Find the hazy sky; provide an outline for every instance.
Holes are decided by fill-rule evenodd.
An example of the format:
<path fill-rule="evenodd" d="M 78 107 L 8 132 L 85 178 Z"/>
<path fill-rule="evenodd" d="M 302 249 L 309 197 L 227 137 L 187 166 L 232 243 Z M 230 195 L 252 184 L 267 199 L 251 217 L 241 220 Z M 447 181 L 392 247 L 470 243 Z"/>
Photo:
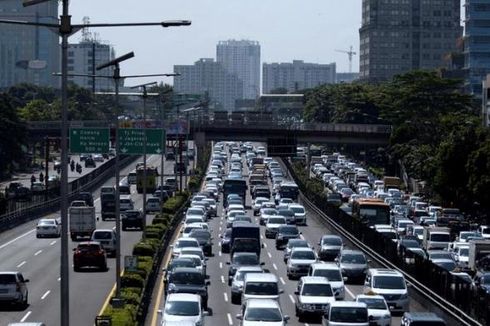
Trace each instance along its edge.
<path fill-rule="evenodd" d="M 348 72 L 348 58 L 346 54 L 335 52 L 336 49 L 348 50 L 351 44 L 358 53 L 359 41 L 358 30 L 361 24 L 361 0 L 137 0 L 70 0 L 70 13 L 75 24 L 82 23 L 83 16 L 89 16 L 92 23 L 123 22 L 149 22 L 180 19 L 191 20 L 193 25 L 186 27 L 163 28 L 157 27 L 110 28 L 91 29 L 99 34 L 100 39 L 113 45 L 118 56 L 134 50 L 135 57 L 121 64 L 121 74 L 173 73 L 173 65 L 180 64 L 188 65 L 203 57 L 216 58 L 216 45 L 218 41 L 232 39 L 247 39 L 259 41 L 261 46 L 261 62 L 290 62 L 294 59 L 317 63 L 337 62 L 337 72 Z M 82 36 L 80 32 L 70 38 L 70 42 L 78 42 Z M 358 55 L 353 59 L 353 71 L 358 71 Z M 126 81 L 126 85 L 155 80 Z M 172 82 L 167 77 L 166 82 Z"/>

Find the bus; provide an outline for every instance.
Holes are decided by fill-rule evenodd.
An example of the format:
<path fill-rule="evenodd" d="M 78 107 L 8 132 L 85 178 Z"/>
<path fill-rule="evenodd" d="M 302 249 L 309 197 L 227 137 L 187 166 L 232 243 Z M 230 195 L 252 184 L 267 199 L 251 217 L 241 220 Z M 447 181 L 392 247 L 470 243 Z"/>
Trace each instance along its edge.
<path fill-rule="evenodd" d="M 280 198 L 290 198 L 295 201 L 297 200 L 299 193 L 299 189 L 297 185 L 293 182 L 282 182 L 280 186 L 279 191 Z"/>
<path fill-rule="evenodd" d="M 227 196 L 230 194 L 237 194 L 243 199 L 244 205 L 245 207 L 246 196 L 246 192 L 248 188 L 246 180 L 242 179 L 225 179 L 223 185 L 223 195 L 225 208 L 227 205 Z"/>
<path fill-rule="evenodd" d="M 156 191 L 157 181 L 158 172 L 156 168 L 152 167 L 147 167 L 146 171 L 146 193 L 153 193 Z M 137 192 L 139 193 L 143 193 L 143 189 L 145 184 L 144 179 L 144 169 L 141 167 L 137 169 L 136 174 L 136 182 Z"/>
<path fill-rule="evenodd" d="M 379 199 L 365 198 L 367 199 L 360 199 L 353 202 L 352 209 L 352 214 L 353 218 L 360 220 L 364 224 L 368 226 L 372 227 L 377 224 L 390 224 L 390 206 Z"/>

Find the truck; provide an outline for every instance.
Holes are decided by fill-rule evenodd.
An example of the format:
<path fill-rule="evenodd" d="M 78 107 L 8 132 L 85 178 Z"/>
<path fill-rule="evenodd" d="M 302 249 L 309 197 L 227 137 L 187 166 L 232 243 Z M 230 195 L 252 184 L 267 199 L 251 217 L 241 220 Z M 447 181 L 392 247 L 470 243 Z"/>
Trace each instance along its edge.
<path fill-rule="evenodd" d="M 450 228 L 446 227 L 425 226 L 423 233 L 423 246 L 425 250 L 442 249 L 440 250 L 446 249 L 451 241 L 451 232 Z"/>
<path fill-rule="evenodd" d="M 395 188 L 396 189 L 400 189 L 401 181 L 402 180 L 398 177 L 390 176 L 385 176 L 383 179 L 383 181 L 385 189 L 386 190 Z"/>
<path fill-rule="evenodd" d="M 490 271 L 490 241 L 486 240 L 469 240 L 469 253 L 468 268 L 474 272 L 481 271 L 483 272 Z"/>
<path fill-rule="evenodd" d="M 255 252 L 260 257 L 261 246 L 260 241 L 260 228 L 258 225 L 247 222 L 237 221 L 239 222 L 233 222 L 231 230 L 230 245 L 230 253 L 232 257 L 234 252 Z"/>
<path fill-rule="evenodd" d="M 90 238 L 93 232 L 96 228 L 96 222 L 95 207 L 86 206 L 82 206 L 76 207 L 71 206 L 69 209 L 69 228 L 71 239 L 74 241 L 81 237 L 88 237 Z"/>

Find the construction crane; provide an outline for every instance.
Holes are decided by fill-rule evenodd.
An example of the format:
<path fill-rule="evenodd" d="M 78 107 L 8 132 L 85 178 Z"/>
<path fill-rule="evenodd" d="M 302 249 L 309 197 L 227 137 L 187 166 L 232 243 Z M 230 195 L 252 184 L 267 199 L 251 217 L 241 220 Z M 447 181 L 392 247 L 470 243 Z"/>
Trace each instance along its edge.
<path fill-rule="evenodd" d="M 336 52 L 345 53 L 348 55 L 349 61 L 349 73 L 352 73 L 352 59 L 354 55 L 357 55 L 357 53 L 353 51 L 353 46 L 350 46 L 350 50 L 349 51 L 343 50 L 335 50 Z"/>

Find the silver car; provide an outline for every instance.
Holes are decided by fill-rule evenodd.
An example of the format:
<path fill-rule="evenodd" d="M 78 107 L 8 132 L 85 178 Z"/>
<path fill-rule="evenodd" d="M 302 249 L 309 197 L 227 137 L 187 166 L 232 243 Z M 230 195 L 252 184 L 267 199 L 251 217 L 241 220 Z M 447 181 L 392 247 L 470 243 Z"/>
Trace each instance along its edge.
<path fill-rule="evenodd" d="M 245 276 L 250 273 L 264 273 L 263 269 L 259 266 L 244 266 L 238 268 L 234 276 L 230 276 L 231 282 L 231 302 L 234 304 L 241 304 L 241 298 Z"/>
<path fill-rule="evenodd" d="M 5 272 L 0 272 L 0 305 L 4 305 L 6 303 L 15 304 L 23 307 L 27 307 L 28 303 L 28 290 L 26 284 L 29 280 L 23 277 L 22 273 L 13 271 L 7 271 Z"/>

